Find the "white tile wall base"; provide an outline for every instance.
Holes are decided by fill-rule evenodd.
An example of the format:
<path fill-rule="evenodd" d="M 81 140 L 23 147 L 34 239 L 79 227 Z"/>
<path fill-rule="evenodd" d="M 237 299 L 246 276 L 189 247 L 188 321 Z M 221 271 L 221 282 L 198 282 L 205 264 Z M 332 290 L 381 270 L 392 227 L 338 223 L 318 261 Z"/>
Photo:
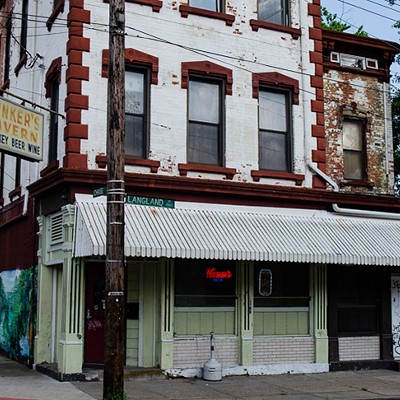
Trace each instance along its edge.
<path fill-rule="evenodd" d="M 380 348 L 379 337 L 375 336 L 369 337 L 343 337 L 338 339 L 339 345 L 339 360 L 342 361 L 375 360 L 380 359 Z"/>
<path fill-rule="evenodd" d="M 292 364 L 276 364 L 270 365 L 248 366 L 242 366 L 222 367 L 222 376 L 232 376 L 247 375 L 251 376 L 262 375 L 297 374 L 314 373 L 320 373 L 329 372 L 329 364 L 325 363 L 296 363 Z M 172 368 L 166 370 L 165 373 L 169 377 L 202 378 L 202 368 Z"/>
<path fill-rule="evenodd" d="M 253 365 L 303 363 L 312 363 L 315 359 L 315 353 L 314 338 L 308 336 L 304 337 L 299 337 L 294 336 L 290 337 L 258 337 L 254 338 L 253 347 Z"/>
<path fill-rule="evenodd" d="M 209 336 L 197 336 L 199 337 L 185 338 L 174 338 L 174 345 L 173 349 L 174 353 L 174 358 L 173 365 L 177 368 L 201 368 L 210 357 L 210 340 Z M 238 339 L 235 337 L 215 337 L 215 358 L 224 365 L 229 366 L 233 366 L 238 364 L 238 356 L 239 352 L 238 345 Z"/>

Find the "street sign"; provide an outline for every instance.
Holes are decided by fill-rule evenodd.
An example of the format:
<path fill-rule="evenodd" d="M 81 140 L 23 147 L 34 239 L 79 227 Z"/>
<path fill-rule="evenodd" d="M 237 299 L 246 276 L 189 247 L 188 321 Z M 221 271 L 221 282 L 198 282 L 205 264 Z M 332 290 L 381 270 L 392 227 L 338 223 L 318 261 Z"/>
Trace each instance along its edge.
<path fill-rule="evenodd" d="M 175 200 L 169 199 L 165 199 L 141 196 L 127 195 L 126 198 L 125 202 L 128 204 L 147 206 L 166 208 L 175 208 Z"/>
<path fill-rule="evenodd" d="M 93 197 L 97 197 L 105 195 L 107 195 L 107 186 L 103 186 L 93 190 Z"/>

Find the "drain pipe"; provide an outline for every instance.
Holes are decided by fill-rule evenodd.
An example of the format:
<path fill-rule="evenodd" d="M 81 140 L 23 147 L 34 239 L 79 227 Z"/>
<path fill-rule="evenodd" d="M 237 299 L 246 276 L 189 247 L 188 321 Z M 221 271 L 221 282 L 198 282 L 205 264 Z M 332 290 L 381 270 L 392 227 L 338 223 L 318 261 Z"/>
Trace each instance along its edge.
<path fill-rule="evenodd" d="M 354 216 L 368 218 L 380 218 L 396 220 L 400 220 L 400 214 L 384 212 L 380 212 L 367 210 L 344 208 L 339 207 L 337 203 L 332 203 L 332 210 L 339 214 L 349 216 Z M 310 161 L 306 160 L 306 163 L 309 168 L 322 178 L 330 185 L 333 187 L 333 192 L 339 192 L 339 188 L 337 184 L 328 176 L 322 171 L 311 163 Z"/>

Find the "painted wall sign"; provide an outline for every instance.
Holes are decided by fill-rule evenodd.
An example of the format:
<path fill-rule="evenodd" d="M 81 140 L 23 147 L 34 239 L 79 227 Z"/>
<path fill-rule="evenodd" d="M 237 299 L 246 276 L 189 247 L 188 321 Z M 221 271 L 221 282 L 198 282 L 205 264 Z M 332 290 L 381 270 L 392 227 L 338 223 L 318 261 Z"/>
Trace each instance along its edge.
<path fill-rule="evenodd" d="M 127 195 L 126 198 L 126 203 L 129 204 L 157 207 L 166 208 L 175 208 L 175 200 L 149 197 L 139 196 Z"/>
<path fill-rule="evenodd" d="M 43 158 L 43 139 L 44 117 L 43 115 L 32 110 L 21 106 L 0 97 L 0 150 L 9 153 L 14 154 L 33 161 L 41 161 Z"/>

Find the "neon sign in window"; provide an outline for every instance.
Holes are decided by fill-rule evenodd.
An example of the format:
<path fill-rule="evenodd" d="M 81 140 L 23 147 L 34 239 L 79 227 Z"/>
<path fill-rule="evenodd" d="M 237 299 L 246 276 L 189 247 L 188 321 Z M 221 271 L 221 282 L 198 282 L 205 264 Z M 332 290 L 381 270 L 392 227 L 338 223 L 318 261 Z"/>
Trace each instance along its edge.
<path fill-rule="evenodd" d="M 230 270 L 222 271 L 217 271 L 216 268 L 207 268 L 206 273 L 206 277 L 207 279 L 211 279 L 215 282 L 221 282 L 225 279 L 229 279 L 233 277 L 233 275 L 231 271 Z"/>

